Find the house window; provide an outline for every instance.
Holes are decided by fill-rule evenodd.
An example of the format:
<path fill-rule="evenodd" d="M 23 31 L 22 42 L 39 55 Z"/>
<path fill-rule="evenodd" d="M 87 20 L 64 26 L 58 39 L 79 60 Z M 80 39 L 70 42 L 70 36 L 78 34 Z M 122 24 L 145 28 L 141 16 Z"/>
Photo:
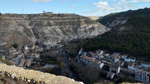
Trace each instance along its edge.
<path fill-rule="evenodd" d="M 142 79 L 142 75 L 141 76 L 140 74 L 139 79 Z"/>
<path fill-rule="evenodd" d="M 140 79 L 140 76 L 141 75 L 137 74 L 137 78 Z"/>
<path fill-rule="evenodd" d="M 147 81 L 147 77 L 145 75 L 145 81 Z"/>

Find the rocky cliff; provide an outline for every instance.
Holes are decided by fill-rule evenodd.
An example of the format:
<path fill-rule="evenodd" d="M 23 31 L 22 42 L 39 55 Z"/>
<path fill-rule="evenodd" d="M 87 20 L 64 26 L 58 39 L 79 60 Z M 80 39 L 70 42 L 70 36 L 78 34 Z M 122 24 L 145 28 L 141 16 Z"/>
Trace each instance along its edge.
<path fill-rule="evenodd" d="M 65 77 L 61 76 L 57 76 L 50 74 L 37 71 L 31 70 L 25 70 L 25 69 L 14 66 L 10 66 L 3 64 L 0 63 L 0 84 L 84 84 L 81 82 L 77 82 L 72 79 Z"/>
<path fill-rule="evenodd" d="M 29 43 L 34 43 L 37 41 L 44 44 L 49 45 L 54 45 L 62 41 L 66 41 L 75 39 L 79 39 L 88 38 L 99 35 L 109 30 L 110 29 L 106 27 L 101 24 L 94 21 L 86 17 L 81 16 L 73 14 L 55 14 L 48 12 L 49 13 L 35 14 L 1 14 L 0 17 L 0 42 L 6 42 L 10 45 L 15 43 L 19 45 L 21 45 Z"/>
<path fill-rule="evenodd" d="M 119 25 L 121 25 L 127 22 L 128 18 L 129 17 L 123 18 L 125 17 L 117 17 L 117 18 L 113 20 L 113 21 L 109 23 L 109 22 L 106 24 L 108 27 L 113 28 Z"/>

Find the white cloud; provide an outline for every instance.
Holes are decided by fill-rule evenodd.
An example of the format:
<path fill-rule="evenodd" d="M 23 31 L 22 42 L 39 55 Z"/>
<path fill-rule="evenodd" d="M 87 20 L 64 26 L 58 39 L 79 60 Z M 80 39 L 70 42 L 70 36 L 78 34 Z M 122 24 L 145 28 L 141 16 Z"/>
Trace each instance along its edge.
<path fill-rule="evenodd" d="M 69 5 L 72 7 L 76 7 L 76 5 Z"/>
<path fill-rule="evenodd" d="M 93 14 L 91 13 L 96 14 L 104 15 L 114 12 L 118 12 L 128 10 L 134 8 L 134 5 L 132 4 L 133 2 L 125 0 L 100 0 L 99 2 L 95 3 L 94 4 L 94 5 L 96 8 L 88 12 L 90 13 Z M 108 1 L 116 1 L 116 3 L 108 3 Z"/>
<path fill-rule="evenodd" d="M 115 0 L 100 0 L 101 2 L 108 1 L 117 1 Z"/>
<path fill-rule="evenodd" d="M 131 0 L 133 1 L 129 1 L 134 3 L 139 2 L 150 2 L 150 0 Z"/>
<path fill-rule="evenodd" d="M 82 6 L 82 8 L 87 8 L 87 6 Z"/>
<path fill-rule="evenodd" d="M 147 7 L 149 6 L 142 4 L 144 5 L 138 5 L 135 3 L 140 3 L 144 2 L 145 3 L 149 3 L 150 1 L 150 0 L 99 0 L 99 2 L 94 3 L 95 9 L 91 10 L 92 11 L 84 12 L 89 14 L 93 15 L 91 14 L 98 15 L 105 15 L 111 13 L 119 12 L 122 11 L 126 11 L 131 9 L 135 9 L 133 10 L 141 8 Z M 111 1 L 115 1 L 113 3 L 109 2 Z"/>
<path fill-rule="evenodd" d="M 114 10 L 114 8 L 110 6 L 107 2 L 103 2 L 99 1 L 101 2 L 95 3 L 94 4 L 98 9 L 100 12 L 105 11 L 109 12 L 110 11 Z"/>
<path fill-rule="evenodd" d="M 115 7 L 120 8 L 120 10 L 125 10 L 126 9 L 133 8 L 133 5 L 131 4 L 132 2 L 131 1 L 121 0 L 119 0 L 121 1 L 113 5 Z"/>
<path fill-rule="evenodd" d="M 34 0 L 32 1 L 39 2 L 43 2 L 54 1 L 52 0 Z"/>
<path fill-rule="evenodd" d="M 124 10 L 131 8 L 133 8 L 133 5 L 130 3 L 134 3 L 133 2 L 133 1 L 136 2 L 133 0 L 132 2 L 131 1 L 121 0 L 120 1 L 116 3 L 109 5 L 111 4 L 107 4 L 109 3 L 105 1 L 104 2 L 100 1 L 96 3 L 94 3 L 94 6 L 96 6 L 96 10 L 100 12 L 111 12 L 115 11 Z M 150 1 L 150 0 L 149 0 L 149 1 Z"/>

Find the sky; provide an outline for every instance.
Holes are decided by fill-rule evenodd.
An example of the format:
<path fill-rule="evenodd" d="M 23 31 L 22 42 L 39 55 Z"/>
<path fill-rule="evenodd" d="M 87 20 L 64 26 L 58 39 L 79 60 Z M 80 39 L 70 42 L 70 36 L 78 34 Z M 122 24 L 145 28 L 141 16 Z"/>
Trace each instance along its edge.
<path fill-rule="evenodd" d="M 13 13 L 24 14 L 28 14 L 43 13 L 43 11 L 47 12 L 60 13 L 73 13 L 85 16 L 103 16 L 112 13 L 124 11 L 131 10 L 129 9 L 134 10 L 139 9 L 147 7 L 148 9 L 150 6 L 150 0 L 0 0 L 0 12 L 3 13 Z"/>

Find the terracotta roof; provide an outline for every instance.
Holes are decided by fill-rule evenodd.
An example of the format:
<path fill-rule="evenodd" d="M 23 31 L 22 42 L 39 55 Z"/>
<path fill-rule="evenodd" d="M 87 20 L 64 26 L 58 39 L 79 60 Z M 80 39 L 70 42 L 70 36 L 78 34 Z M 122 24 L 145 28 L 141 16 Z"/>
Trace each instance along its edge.
<path fill-rule="evenodd" d="M 150 65 L 150 62 L 141 62 L 141 64 L 145 64 Z"/>
<path fill-rule="evenodd" d="M 129 62 L 128 65 L 129 66 L 133 66 L 135 64 L 133 62 Z"/>
<path fill-rule="evenodd" d="M 119 64 L 123 64 L 125 62 L 119 61 L 118 62 Z"/>
<path fill-rule="evenodd" d="M 119 68 L 119 67 L 114 65 L 110 65 L 110 68 Z"/>
<path fill-rule="evenodd" d="M 113 53 L 112 56 L 119 56 L 121 54 L 119 53 Z"/>
<path fill-rule="evenodd" d="M 129 55 L 125 54 L 121 56 L 126 56 L 127 57 Z"/>
<path fill-rule="evenodd" d="M 124 57 L 122 56 L 124 55 L 119 55 L 120 58 Z"/>
<path fill-rule="evenodd" d="M 101 62 L 97 60 L 93 59 L 90 57 L 82 55 L 80 58 L 82 58 L 86 60 L 95 64 L 101 64 Z"/>
<path fill-rule="evenodd" d="M 13 56 L 15 57 L 11 57 L 13 58 L 17 58 L 17 56 Z"/>
<path fill-rule="evenodd" d="M 101 53 L 103 51 L 101 50 L 97 50 L 95 51 Z"/>

